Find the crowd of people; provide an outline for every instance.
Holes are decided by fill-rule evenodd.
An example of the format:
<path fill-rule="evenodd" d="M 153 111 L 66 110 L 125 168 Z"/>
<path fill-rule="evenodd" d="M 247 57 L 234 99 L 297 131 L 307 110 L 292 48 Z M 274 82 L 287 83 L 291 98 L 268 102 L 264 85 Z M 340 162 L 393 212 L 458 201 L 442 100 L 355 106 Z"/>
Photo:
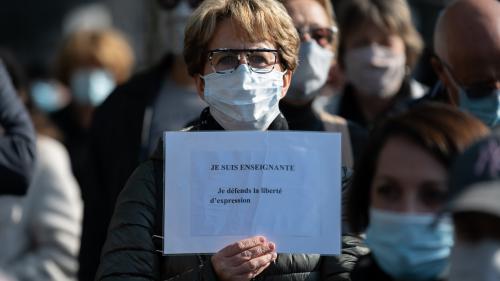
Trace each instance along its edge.
<path fill-rule="evenodd" d="M 30 78 L 10 50 L 0 50 L 0 243 L 0 281 L 43 280 L 228 280 L 431 281 L 500 281 L 500 2 L 496 0 L 450 0 L 436 19 L 432 46 L 425 46 L 412 20 L 412 10 L 405 0 L 158 0 L 158 8 L 164 9 L 176 34 L 166 34 L 173 46 L 156 65 L 134 73 L 135 54 L 125 35 L 111 27 L 75 30 L 65 36 L 57 53 L 52 72 Z M 288 130 L 337 132 L 341 134 L 342 203 L 341 254 L 332 256 L 309 253 L 278 253 L 279 243 L 259 234 L 239 241 L 227 241 L 227 246 L 212 254 L 162 255 L 164 145 L 162 131 L 188 131 Z M 414 76 L 417 63 L 429 65 L 438 79 L 427 85 Z M 432 50 L 432 56 L 420 57 L 424 48 Z"/>

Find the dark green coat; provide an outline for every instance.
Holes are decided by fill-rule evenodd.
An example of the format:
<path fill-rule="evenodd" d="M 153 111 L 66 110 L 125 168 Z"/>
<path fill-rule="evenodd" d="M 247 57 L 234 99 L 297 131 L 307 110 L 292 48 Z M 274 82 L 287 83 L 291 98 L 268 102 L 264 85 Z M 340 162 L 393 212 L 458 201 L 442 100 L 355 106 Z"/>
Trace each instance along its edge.
<path fill-rule="evenodd" d="M 158 149 L 152 159 L 142 164 L 135 170 L 118 198 L 116 206 L 102 253 L 100 265 L 95 280 L 199 280 L 214 281 L 218 279 L 211 265 L 210 256 L 204 255 L 172 256 L 161 256 L 161 240 L 156 243 L 153 235 L 161 235 L 162 206 L 163 188 L 161 177 L 158 173 L 162 172 L 163 156 L 162 150 Z M 279 254 L 276 263 L 272 264 L 254 280 L 349 280 L 348 274 L 354 265 L 359 255 L 364 253 L 360 244 L 360 240 L 349 236 L 343 236 L 343 254 L 339 257 L 326 257 L 318 255 L 294 254 Z M 193 130 L 220 129 L 207 110 L 203 112 L 199 126 Z M 270 129 L 286 128 L 286 121 L 280 115 L 273 123 Z"/>

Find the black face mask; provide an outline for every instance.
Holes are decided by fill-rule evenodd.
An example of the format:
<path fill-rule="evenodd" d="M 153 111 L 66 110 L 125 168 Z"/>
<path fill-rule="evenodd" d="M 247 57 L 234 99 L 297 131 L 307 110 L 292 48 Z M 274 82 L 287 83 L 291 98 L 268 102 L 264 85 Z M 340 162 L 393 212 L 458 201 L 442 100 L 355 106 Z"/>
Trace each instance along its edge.
<path fill-rule="evenodd" d="M 159 5 L 165 10 L 169 10 L 173 9 L 182 1 L 187 1 L 188 5 L 193 9 L 197 8 L 199 5 L 203 0 L 158 0 Z"/>

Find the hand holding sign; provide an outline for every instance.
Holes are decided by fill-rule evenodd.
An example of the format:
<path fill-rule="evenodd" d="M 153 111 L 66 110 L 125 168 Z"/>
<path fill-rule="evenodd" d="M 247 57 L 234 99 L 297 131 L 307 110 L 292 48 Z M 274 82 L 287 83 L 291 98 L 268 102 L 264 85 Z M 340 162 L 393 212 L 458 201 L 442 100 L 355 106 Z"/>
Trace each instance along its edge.
<path fill-rule="evenodd" d="M 239 280 L 246 281 L 255 277 L 270 265 L 270 263 L 276 259 L 277 255 L 274 243 L 268 241 L 265 237 L 259 236 L 256 236 L 241 240 L 227 246 L 215 254 L 211 259 L 214 269 L 220 280 L 224 281 L 233 280 Z"/>
<path fill-rule="evenodd" d="M 338 254 L 340 250 L 340 135 L 331 133 L 294 132 L 165 132 L 165 160 L 164 181 L 165 191 L 164 246 L 164 254 L 217 253 L 215 260 L 216 269 L 222 274 L 222 270 L 232 272 L 230 278 L 244 274 L 248 276 L 258 274 L 270 259 L 269 252 L 295 253 Z M 264 244 L 254 243 L 252 247 L 227 246 L 230 242 L 249 243 L 244 241 L 255 239 L 255 234 L 278 243 L 279 249 L 266 249 Z M 250 259 L 241 262 L 242 254 L 253 253 Z M 252 266 L 250 270 L 242 270 L 246 266 Z"/>

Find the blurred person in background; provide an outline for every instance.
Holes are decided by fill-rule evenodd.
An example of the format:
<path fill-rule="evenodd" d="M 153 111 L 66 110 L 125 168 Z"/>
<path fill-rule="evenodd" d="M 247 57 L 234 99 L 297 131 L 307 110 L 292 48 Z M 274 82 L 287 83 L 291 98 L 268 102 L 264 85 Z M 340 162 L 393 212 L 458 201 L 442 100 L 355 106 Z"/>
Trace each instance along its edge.
<path fill-rule="evenodd" d="M 287 0 L 283 2 L 297 29 L 301 38 L 301 44 L 299 54 L 299 65 L 294 74 L 288 93 L 280 102 L 280 109 L 287 120 L 291 130 L 317 131 L 330 131 L 342 133 L 342 166 L 352 169 L 353 160 L 347 123 L 344 119 L 322 111 L 316 111 L 312 105 L 315 98 L 319 95 L 321 90 L 327 81 L 330 69 L 335 63 L 335 56 L 337 41 L 337 27 L 335 22 L 333 9 L 329 0 Z"/>
<path fill-rule="evenodd" d="M 184 43 L 184 29 L 188 18 L 202 0 L 159 0 L 159 4 L 167 15 L 166 30 L 165 36 L 169 42 L 169 48 L 164 58 L 155 65 L 135 75 L 126 83 L 116 88 L 110 96 L 97 110 L 91 131 L 91 141 L 92 167 L 95 171 L 96 181 L 88 195 L 95 209 L 85 217 L 81 257 L 81 280 L 89 280 L 93 278 L 99 262 L 100 251 L 105 239 L 109 221 L 113 212 L 116 200 L 127 179 L 139 163 L 147 159 L 156 146 L 163 130 L 180 130 L 190 121 L 198 117 L 200 112 L 206 105 L 197 94 L 193 79 L 189 76 L 182 54 Z"/>
<path fill-rule="evenodd" d="M 70 154 L 73 171 L 80 185 L 85 206 L 84 211 L 84 221 L 82 233 L 82 245 L 80 253 L 80 271 L 90 271 L 89 275 L 80 276 L 80 280 L 92 280 L 98 261 L 98 253 L 100 249 L 100 239 L 95 240 L 92 235 L 99 235 L 100 232 L 91 227 L 101 228 L 99 220 L 108 216 L 101 206 L 99 199 L 95 195 L 95 190 L 103 187 L 96 185 L 93 162 L 90 147 L 90 127 L 96 108 L 104 101 L 117 85 L 123 84 L 130 77 L 134 63 L 134 56 L 131 48 L 125 37 L 116 30 L 108 29 L 92 29 L 71 32 L 63 43 L 57 57 L 56 65 L 57 77 L 69 89 L 72 99 L 69 105 L 63 109 L 50 115 L 64 134 L 64 142 Z M 120 137 L 119 135 L 105 136 L 115 139 Z M 87 256 L 88 251 L 95 252 L 93 255 Z M 104 192 L 98 196 L 106 197 Z M 128 93 L 122 93 L 125 97 Z"/>
<path fill-rule="evenodd" d="M 349 121 L 350 135 L 356 160 L 365 143 L 367 135 L 367 129 L 372 127 L 376 121 L 387 116 L 389 112 L 396 111 L 410 100 L 423 96 L 424 90 L 420 84 L 411 78 L 410 74 L 418 58 L 422 48 L 422 40 L 412 24 L 410 11 L 406 0 L 354 0 L 350 1 L 342 1 L 338 12 L 339 31 L 340 35 L 339 40 L 338 59 L 339 65 L 345 76 L 346 82 L 340 95 L 333 96 L 330 103 L 326 105 L 326 110 L 333 114 L 339 115 Z"/>
<path fill-rule="evenodd" d="M 116 86 L 125 82 L 131 74 L 134 62 L 134 58 L 132 50 L 124 36 L 117 31 L 109 29 L 101 30 L 86 30 L 76 31 L 68 35 L 58 53 L 56 60 L 56 70 L 59 81 L 68 88 L 71 95 L 71 102 L 64 108 L 51 114 L 52 119 L 64 134 L 64 142 L 70 154 L 74 172 L 80 184 L 85 185 L 88 168 L 87 158 L 88 154 L 87 147 L 89 140 L 89 130 L 95 108 L 102 103 Z"/>
<path fill-rule="evenodd" d="M 50 75 L 46 74 L 37 74 L 30 79 L 30 87 L 28 91 L 33 104 L 37 109 L 45 114 L 49 115 L 63 109 L 69 104 L 71 100 L 71 96 L 68 88 L 59 81 Z"/>
<path fill-rule="evenodd" d="M 33 102 L 37 108 L 47 114 L 55 114 L 59 126 L 64 126 L 63 130 L 70 130 L 77 117 L 73 116 L 69 113 L 73 107 L 68 107 L 72 99 L 71 93 L 67 83 L 63 84 L 60 80 L 61 73 L 54 73 L 53 61 L 49 69 L 40 63 L 31 65 L 29 69 L 30 83 L 30 94 Z M 78 37 L 74 35 L 79 31 L 88 30 L 86 31 L 108 29 L 112 27 L 111 20 L 111 16 L 106 6 L 97 2 L 92 3 L 80 3 L 65 13 L 64 17 L 61 17 L 63 34 L 60 35 L 59 42 L 63 39 L 70 41 L 69 37 Z M 83 51 L 84 47 L 78 46 L 79 51 L 75 50 L 74 53 L 81 52 L 77 60 L 85 61 Z M 80 44 L 89 45 L 87 42 L 83 42 L 82 35 L 79 35 L 81 39 L 70 39 L 74 41 L 72 48 L 77 44 L 76 41 Z M 55 48 L 54 52 L 62 52 Z M 73 121 L 64 120 L 68 117 Z M 69 50 L 64 51 L 69 55 Z M 52 58 L 55 54 L 47 57 Z M 70 62 L 63 62 L 68 65 Z M 91 54 L 91 51 L 86 52 Z"/>
<path fill-rule="evenodd" d="M 36 144 L 34 129 L 27 112 L 20 99 L 16 94 L 9 76 L 0 60 L 0 184 L 0 195 L 24 195 L 31 181 L 35 164 Z"/>
<path fill-rule="evenodd" d="M 455 160 L 449 175 L 450 181 L 450 189 L 455 191 L 450 197 L 450 203 L 445 210 L 452 213 L 455 227 L 455 244 L 450 257 L 450 281 L 500 281 L 500 153 L 500 136 L 493 135 L 478 142 L 469 148 Z"/>
<path fill-rule="evenodd" d="M 420 280 L 442 280 L 446 278 L 450 252 L 453 244 L 453 229 L 450 217 L 435 218 L 445 203 L 447 193 L 449 193 L 447 172 L 452 160 L 472 143 L 489 134 L 489 129 L 475 118 L 453 107 L 441 104 L 428 103 L 415 107 L 406 112 L 391 117 L 374 129 L 362 160 L 355 170 L 353 181 L 347 200 L 347 215 L 353 232 L 366 235 L 366 243 L 371 253 L 360 258 L 351 275 L 351 281 L 366 280 L 403 280 L 407 281 Z"/>
<path fill-rule="evenodd" d="M 80 193 L 80 189 L 72 173 L 68 153 L 62 144 L 53 137 L 60 137 L 57 130 L 44 115 L 35 108 L 27 92 L 28 87 L 21 68 L 10 54 L 2 50 L 0 57 L 5 63 L 13 82 L 15 89 L 24 102 L 30 113 L 37 135 L 36 145 L 37 151 L 37 161 L 31 183 L 25 197 L 9 196 L 0 196 L 0 240 L 2 247 L 0 254 L 0 280 L 16 281 L 27 280 L 77 280 L 78 263 L 83 205 Z M 2 186 L 6 183 L 2 180 Z"/>
<path fill-rule="evenodd" d="M 443 12 L 437 22 L 434 37 L 434 47 L 436 55 L 431 61 L 440 81 L 425 99 L 441 101 L 459 106 L 463 110 L 469 112 L 484 122 L 487 126 L 494 127 L 500 123 L 500 2 L 495 0 L 458 0 L 450 4 Z"/>

